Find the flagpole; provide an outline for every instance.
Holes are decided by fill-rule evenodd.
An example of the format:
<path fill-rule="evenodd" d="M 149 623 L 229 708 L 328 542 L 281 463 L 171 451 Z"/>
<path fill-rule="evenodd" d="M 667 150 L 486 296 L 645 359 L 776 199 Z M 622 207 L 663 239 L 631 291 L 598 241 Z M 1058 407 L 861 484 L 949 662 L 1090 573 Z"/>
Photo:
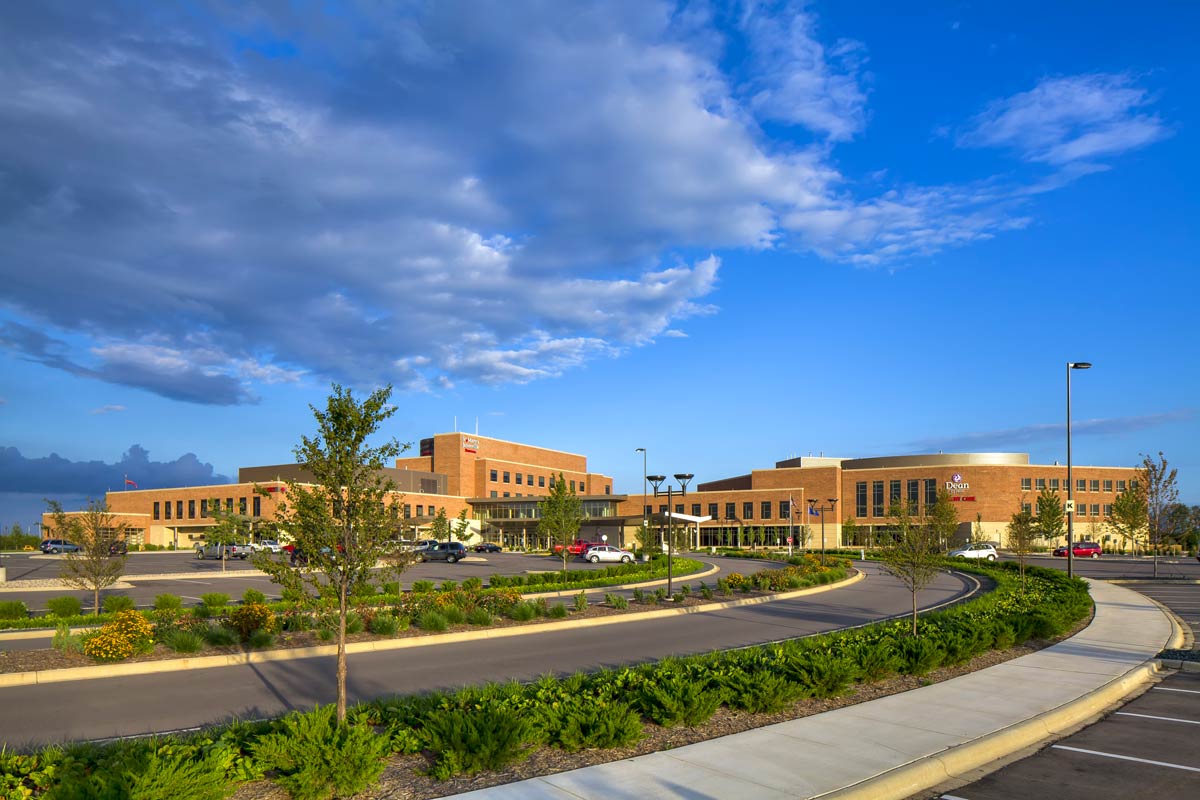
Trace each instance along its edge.
<path fill-rule="evenodd" d="M 802 542 L 806 538 L 805 536 L 806 526 L 808 522 L 807 517 L 805 516 L 802 524 L 801 533 Z M 806 504 L 805 501 L 805 488 L 802 486 L 802 500 L 801 505 L 802 511 L 802 515 L 806 514 L 804 509 Z M 806 550 L 806 546 L 802 543 L 802 552 Z"/>
<path fill-rule="evenodd" d="M 793 554 L 794 528 L 794 496 L 789 493 L 789 534 L 788 539 L 789 549 L 788 551 L 789 557 Z"/>

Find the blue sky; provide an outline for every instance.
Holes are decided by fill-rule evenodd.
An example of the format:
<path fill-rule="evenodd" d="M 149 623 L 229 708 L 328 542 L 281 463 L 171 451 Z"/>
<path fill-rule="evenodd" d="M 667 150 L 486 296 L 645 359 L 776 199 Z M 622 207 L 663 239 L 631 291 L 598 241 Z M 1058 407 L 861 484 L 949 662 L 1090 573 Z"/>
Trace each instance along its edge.
<path fill-rule="evenodd" d="M 0 13 L 0 525 L 34 520 L 47 495 L 74 505 L 132 478 L 145 487 L 225 481 L 241 466 L 286 461 L 333 380 L 363 391 L 392 382 L 398 411 L 386 433 L 407 442 L 455 428 L 582 453 L 622 491 L 639 489 L 643 446 L 653 471 L 716 479 L 808 453 L 854 457 L 943 450 L 1028 451 L 1038 464 L 1064 460 L 1064 362 L 1087 359 L 1096 367 L 1073 375 L 1076 463 L 1131 465 L 1160 449 L 1180 471 L 1181 499 L 1200 504 L 1197 347 L 1193 321 L 1198 173 L 1194 3 L 930 4 L 900 14 L 893 3 L 662 3 L 624 2 L 9 4 Z"/>

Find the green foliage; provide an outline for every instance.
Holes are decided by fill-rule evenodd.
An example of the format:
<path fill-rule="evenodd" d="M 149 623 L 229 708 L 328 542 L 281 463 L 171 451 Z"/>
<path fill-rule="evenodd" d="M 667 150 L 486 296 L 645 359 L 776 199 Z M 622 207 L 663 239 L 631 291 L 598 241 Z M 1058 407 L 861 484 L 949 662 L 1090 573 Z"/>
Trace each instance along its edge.
<path fill-rule="evenodd" d="M 442 613 L 448 623 L 454 625 L 460 625 L 466 623 L 466 615 L 460 607 L 452 605 L 444 608 Z M 487 613 L 485 609 L 483 613 Z"/>
<path fill-rule="evenodd" d="M 58 623 L 52 642 L 52 648 L 63 653 L 78 653 L 82 652 L 82 640 L 80 636 L 71 633 L 69 623 L 63 621 Z"/>
<path fill-rule="evenodd" d="M 261 604 L 265 605 L 267 601 L 266 595 L 260 591 L 252 588 L 248 588 L 243 592 L 242 599 L 243 604 Z"/>
<path fill-rule="evenodd" d="M 203 635 L 205 640 L 209 645 L 217 647 L 234 645 L 239 641 L 238 634 L 234 631 L 226 627 L 219 625 L 212 625 L 204 630 Z"/>
<path fill-rule="evenodd" d="M 255 632 L 260 631 L 271 633 L 275 628 L 276 622 L 274 613 L 264 604 L 251 602 L 234 608 L 229 613 L 227 619 L 228 626 L 238 633 L 241 642 L 247 642 Z"/>
<path fill-rule="evenodd" d="M 271 647 L 274 643 L 275 639 L 275 635 L 271 630 L 259 629 L 252 632 L 246 641 L 249 647 L 256 649 L 263 649 Z"/>
<path fill-rule="evenodd" d="M 632 597 L 635 602 L 640 603 L 645 603 L 645 594 L 641 588 L 634 588 L 632 591 Z"/>
<path fill-rule="evenodd" d="M 155 596 L 154 607 L 155 610 L 165 612 L 178 612 L 182 607 L 182 598 L 176 595 L 170 594 L 160 594 Z"/>
<path fill-rule="evenodd" d="M 558 603 L 549 607 L 548 614 L 549 618 L 559 619 L 566 618 L 569 612 L 566 606 L 562 603 Z"/>
<path fill-rule="evenodd" d="M 932 637 L 924 638 L 906 637 L 899 641 L 898 652 L 900 659 L 900 669 L 903 673 L 913 675 L 923 675 L 940 666 L 944 658 L 944 651 Z"/>
<path fill-rule="evenodd" d="M 444 632 L 448 627 L 449 623 L 446 617 L 442 614 L 435 611 L 427 611 L 418 616 L 415 620 L 416 626 L 423 630 L 433 632 Z"/>
<path fill-rule="evenodd" d="M 104 598 L 103 604 L 104 613 L 113 614 L 123 611 L 134 609 L 135 605 L 133 599 L 126 595 L 112 595 Z"/>
<path fill-rule="evenodd" d="M 56 617 L 63 618 L 73 617 L 81 615 L 82 611 L 82 602 L 77 598 L 73 596 L 63 596 L 50 599 L 47 603 L 47 606 L 51 615 Z"/>
<path fill-rule="evenodd" d="M 394 636 L 400 629 L 400 623 L 397 617 L 392 614 L 379 614 L 373 616 L 368 627 L 371 633 L 380 636 Z"/>
<path fill-rule="evenodd" d="M 664 587 L 656 588 L 653 594 L 654 601 L 657 605 L 663 602 L 667 596 L 667 591 Z"/>
<path fill-rule="evenodd" d="M 704 600 L 711 601 L 714 599 L 714 594 L 713 589 L 706 584 L 706 583 L 701 582 L 699 590 Z"/>
<path fill-rule="evenodd" d="M 725 692 L 726 703 L 731 707 L 755 713 L 777 713 L 807 695 L 804 686 L 791 680 L 783 674 L 761 670 L 753 672 L 735 668 L 721 674 L 720 680 Z"/>
<path fill-rule="evenodd" d="M 50 790 L 46 795 L 60 800 L 94 798 L 137 798 L 141 800 L 177 800 L 183 798 L 202 800 L 218 800 L 229 796 L 233 790 L 233 772 L 237 757 L 235 749 L 226 743 L 195 744 L 168 737 L 122 742 L 101 750 L 86 745 L 74 747 L 62 752 L 56 763 L 48 764 Z"/>
<path fill-rule="evenodd" d="M 508 616 L 515 621 L 522 622 L 527 622 L 537 617 L 537 608 L 535 604 L 527 601 L 523 601 L 514 605 L 508 613 Z"/>
<path fill-rule="evenodd" d="M 483 608 L 473 608 L 466 615 L 466 621 L 471 625 L 483 627 L 490 626 L 493 622 L 492 614 Z"/>
<path fill-rule="evenodd" d="M 510 710 L 492 707 L 476 709 L 449 708 L 435 713 L 427 719 L 421 733 L 428 746 L 437 756 L 437 761 L 430 771 L 431 776 L 443 780 L 460 773 L 472 774 L 484 770 L 498 770 L 523 758 L 528 744 L 535 739 L 532 726 L 523 716 Z"/>
<path fill-rule="evenodd" d="M 659 664 L 653 678 L 642 683 L 634 695 L 636 705 L 643 714 L 661 726 L 668 727 L 676 725 L 697 725 L 709 719 L 722 702 L 723 694 L 719 688 L 711 686 L 708 678 L 694 675 L 673 658 Z"/>
<path fill-rule="evenodd" d="M 640 740 L 644 734 L 641 716 L 628 704 L 621 701 L 582 697 L 576 693 L 557 707 L 553 718 L 557 724 L 548 734 L 548 742 L 569 752 L 598 748 L 605 749 L 628 746 Z"/>
<path fill-rule="evenodd" d="M 389 739 L 374 734 L 370 726 L 362 722 L 337 723 L 334 706 L 325 706 L 308 713 L 292 713 L 280 720 L 272 732 L 260 737 L 252 746 L 253 757 L 263 769 L 275 771 L 275 781 L 285 788 L 295 800 L 325 800 L 332 797 L 346 797 L 362 791 L 375 782 L 383 770 L 389 749 Z"/>
<path fill-rule="evenodd" d="M 27 606 L 23 601 L 0 601 L 0 619 L 13 620 L 27 618 L 29 614 Z"/>
<path fill-rule="evenodd" d="M 432 581 L 426 580 L 418 580 L 413 582 L 412 587 L 412 592 L 417 593 L 426 593 L 434 591 L 435 585 Z"/>
<path fill-rule="evenodd" d="M 195 631 L 183 629 L 176 629 L 164 634 L 161 640 L 164 645 L 175 652 L 188 654 L 200 651 L 205 642 L 205 638 Z"/>
<path fill-rule="evenodd" d="M 578 612 L 582 612 L 587 610 L 589 604 L 588 603 L 587 597 L 585 592 L 581 591 L 575 596 L 574 603 L 574 610 Z"/>
<path fill-rule="evenodd" d="M 605 593 L 605 602 L 615 609 L 623 610 L 628 608 L 628 600 L 623 596 L 612 593 Z"/>
<path fill-rule="evenodd" d="M 465 591 L 477 591 L 481 589 L 483 584 L 482 579 L 477 576 L 472 576 L 462 581 L 461 586 Z"/>
<path fill-rule="evenodd" d="M 230 600 L 230 595 L 218 592 L 211 592 L 205 593 L 200 596 L 202 604 L 212 612 L 218 612 L 226 606 Z"/>
<path fill-rule="evenodd" d="M 346 634 L 353 634 L 361 633 L 365 628 L 365 624 L 361 615 L 356 612 L 349 612 L 346 617 Z"/>

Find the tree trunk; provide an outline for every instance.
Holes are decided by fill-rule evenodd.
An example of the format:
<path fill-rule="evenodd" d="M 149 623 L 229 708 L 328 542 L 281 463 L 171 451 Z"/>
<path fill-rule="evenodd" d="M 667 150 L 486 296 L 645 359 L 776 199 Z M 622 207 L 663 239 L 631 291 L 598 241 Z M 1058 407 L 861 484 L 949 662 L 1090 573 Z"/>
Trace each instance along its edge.
<path fill-rule="evenodd" d="M 97 585 L 94 589 L 94 615 L 99 615 L 100 611 L 100 600 L 99 596 L 100 594 L 100 590 Z"/>
<path fill-rule="evenodd" d="M 912 593 L 912 634 L 915 638 L 917 635 L 917 617 L 918 613 L 917 608 L 917 596 L 918 592 L 914 589 Z"/>
<path fill-rule="evenodd" d="M 347 675 L 346 652 L 347 584 L 347 580 L 343 577 L 339 590 L 339 620 L 336 673 L 337 683 L 337 700 L 336 717 L 339 725 L 345 722 L 347 710 L 346 705 L 346 679 Z"/>

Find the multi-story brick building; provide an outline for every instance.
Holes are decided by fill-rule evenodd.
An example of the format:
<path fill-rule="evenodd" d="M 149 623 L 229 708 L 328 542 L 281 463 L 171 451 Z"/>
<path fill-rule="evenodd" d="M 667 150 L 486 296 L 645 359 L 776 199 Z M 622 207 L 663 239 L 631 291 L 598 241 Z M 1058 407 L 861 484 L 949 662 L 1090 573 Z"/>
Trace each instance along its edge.
<path fill-rule="evenodd" d="M 801 526 L 807 525 L 808 546 L 851 546 L 875 543 L 888 526 L 887 512 L 894 499 L 908 499 L 920 511 L 933 502 L 939 491 L 948 491 L 959 512 L 959 539 L 966 539 L 975 525 L 985 537 L 1003 543 L 1011 514 L 1024 508 L 1035 511 L 1037 495 L 1043 489 L 1066 495 L 1066 466 L 1030 464 L 1027 453 L 964 453 L 852 459 L 803 457 L 778 462 L 773 468 L 697 484 L 672 500 L 674 522 L 690 527 L 695 547 L 742 543 L 785 544 L 790 535 L 801 543 Z M 644 517 L 659 526 L 668 512 L 666 497 L 614 494 L 612 477 L 589 471 L 586 456 L 457 432 L 421 439 L 418 455 L 396 459 L 396 466 L 384 471 L 397 487 L 394 497 L 415 536 L 442 508 L 451 519 L 465 508 L 482 537 L 512 546 L 546 546 L 537 531 L 537 505 L 559 475 L 582 500 L 588 517 L 580 536 L 628 545 Z M 191 547 L 214 522 L 210 509 L 215 502 L 252 520 L 272 520 L 289 480 L 305 484 L 311 480 L 301 466 L 293 464 L 242 468 L 236 484 L 111 492 L 106 496 L 110 510 L 130 528 L 130 543 Z M 1106 540 L 1105 525 L 1116 495 L 1137 484 L 1134 468 L 1074 466 L 1075 529 L 1078 537 Z M 845 525 L 853 517 L 853 537 Z M 47 516 L 43 527 L 54 526 Z"/>

